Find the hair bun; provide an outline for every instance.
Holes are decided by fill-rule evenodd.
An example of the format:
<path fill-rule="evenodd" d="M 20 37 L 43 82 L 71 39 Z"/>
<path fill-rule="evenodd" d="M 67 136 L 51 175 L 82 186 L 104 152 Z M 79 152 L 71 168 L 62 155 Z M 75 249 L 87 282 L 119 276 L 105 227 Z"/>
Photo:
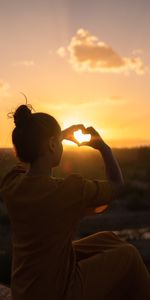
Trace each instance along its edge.
<path fill-rule="evenodd" d="M 14 122 L 17 128 L 18 128 L 22 129 L 25 125 L 28 119 L 31 115 L 31 111 L 28 107 L 27 105 L 22 105 L 20 106 L 19 106 L 15 112 L 13 118 L 14 116 Z"/>

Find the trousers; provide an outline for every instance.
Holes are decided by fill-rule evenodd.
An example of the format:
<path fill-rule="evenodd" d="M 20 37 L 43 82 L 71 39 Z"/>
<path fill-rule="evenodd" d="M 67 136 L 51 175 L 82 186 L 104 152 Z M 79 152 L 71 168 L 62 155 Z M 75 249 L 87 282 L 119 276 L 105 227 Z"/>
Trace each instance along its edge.
<path fill-rule="evenodd" d="M 148 271 L 138 250 L 132 245 L 123 241 L 113 232 L 107 232 L 103 231 L 89 236 L 76 241 L 72 242 L 76 255 L 77 265 L 77 273 L 74 279 L 68 295 L 68 300 L 133 300 L 150 300 L 150 276 Z M 78 295 L 78 288 L 82 279 L 82 293 Z"/>

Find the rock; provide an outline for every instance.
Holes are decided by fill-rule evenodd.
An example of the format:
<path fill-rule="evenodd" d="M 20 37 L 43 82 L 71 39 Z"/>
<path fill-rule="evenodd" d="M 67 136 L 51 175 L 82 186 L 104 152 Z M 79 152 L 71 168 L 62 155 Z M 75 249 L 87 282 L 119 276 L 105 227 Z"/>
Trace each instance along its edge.
<path fill-rule="evenodd" d="M 11 291 L 9 287 L 0 283 L 0 300 L 12 300 L 11 295 Z"/>

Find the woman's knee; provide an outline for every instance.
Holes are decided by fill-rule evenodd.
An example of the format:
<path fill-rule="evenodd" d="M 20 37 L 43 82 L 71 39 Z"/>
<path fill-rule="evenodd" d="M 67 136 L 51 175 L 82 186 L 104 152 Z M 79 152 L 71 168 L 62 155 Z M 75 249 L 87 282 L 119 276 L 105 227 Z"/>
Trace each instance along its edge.
<path fill-rule="evenodd" d="M 125 251 L 134 257 L 139 256 L 140 256 L 138 249 L 133 245 L 129 243 L 125 242 L 122 246 L 124 248 L 124 252 Z"/>
<path fill-rule="evenodd" d="M 120 251 L 122 251 L 122 254 L 125 256 L 127 264 L 128 264 L 129 268 L 136 268 L 140 261 L 140 265 L 142 262 L 143 264 L 141 256 L 139 252 L 135 246 L 129 243 L 125 243 L 120 247 Z"/>

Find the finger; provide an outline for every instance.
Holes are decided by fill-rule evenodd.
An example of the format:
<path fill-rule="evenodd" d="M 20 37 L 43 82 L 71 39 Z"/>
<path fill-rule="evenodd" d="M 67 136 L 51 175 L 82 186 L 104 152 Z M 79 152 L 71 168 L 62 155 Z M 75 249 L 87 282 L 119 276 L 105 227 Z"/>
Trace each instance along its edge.
<path fill-rule="evenodd" d="M 64 130 L 71 130 L 75 128 L 80 128 L 78 127 L 83 128 L 84 128 L 86 127 L 82 124 L 74 124 L 69 127 Z"/>
<path fill-rule="evenodd" d="M 77 144 L 79 144 L 78 140 L 73 136 L 68 136 L 70 137 L 63 138 L 69 141 L 73 142 Z"/>
<path fill-rule="evenodd" d="M 77 140 L 74 138 L 73 138 L 69 140 L 77 144 L 78 145 L 79 144 L 78 140 Z"/>
<path fill-rule="evenodd" d="M 67 139 L 69 138 L 70 140 L 71 134 L 72 136 L 74 132 L 80 129 L 80 131 L 81 129 L 83 133 L 87 133 L 85 126 L 82 124 L 75 124 L 77 125 L 72 125 L 72 126 L 61 131 L 62 135 L 62 139 Z"/>
<path fill-rule="evenodd" d="M 74 125 L 70 128 L 74 131 L 76 131 L 80 129 L 80 131 L 81 129 L 83 133 L 87 133 L 87 131 L 84 125 L 82 124 L 77 124 L 75 125 Z"/>
<path fill-rule="evenodd" d="M 93 127 L 89 126 L 91 127 L 87 127 L 86 129 L 91 132 L 96 132 L 96 131 Z"/>
<path fill-rule="evenodd" d="M 81 142 L 83 143 L 79 143 L 78 146 L 89 146 L 89 142 Z"/>
<path fill-rule="evenodd" d="M 99 133 L 92 127 L 88 127 L 86 128 L 88 132 L 89 133 L 92 135 L 99 135 Z"/>

